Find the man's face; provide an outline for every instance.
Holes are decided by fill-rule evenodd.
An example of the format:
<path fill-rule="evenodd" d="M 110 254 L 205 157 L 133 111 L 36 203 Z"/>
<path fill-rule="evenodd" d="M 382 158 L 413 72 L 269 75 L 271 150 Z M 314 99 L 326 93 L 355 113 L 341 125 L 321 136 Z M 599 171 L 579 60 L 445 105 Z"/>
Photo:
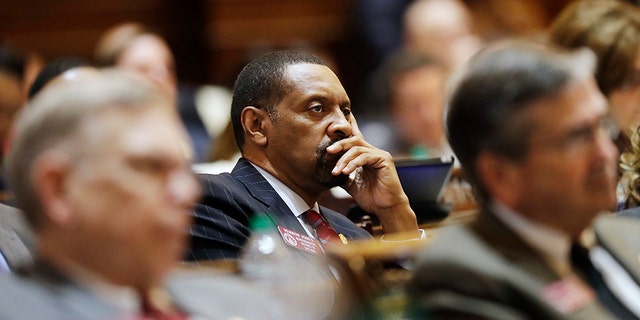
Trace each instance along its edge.
<path fill-rule="evenodd" d="M 532 219 L 564 231 L 575 236 L 587 227 L 598 212 L 614 209 L 616 200 L 615 195 L 617 151 L 603 125 L 607 112 L 606 101 L 597 88 L 593 80 L 571 84 L 560 96 L 538 102 L 526 111 L 533 124 L 526 157 L 519 166 L 522 190 L 517 210 Z"/>
<path fill-rule="evenodd" d="M 334 142 L 352 135 L 352 122 L 355 121 L 351 113 L 350 100 L 336 75 L 326 66 L 311 64 L 297 64 L 288 66 L 286 73 L 290 87 L 287 94 L 275 108 L 275 119 L 269 122 L 266 152 L 269 161 L 276 172 L 274 175 L 299 194 L 304 195 L 319 193 L 332 187 L 343 184 L 348 180 L 347 176 L 332 176 L 331 171 L 341 155 L 327 155 L 326 148 Z"/>
<path fill-rule="evenodd" d="M 640 124 L 640 50 L 637 54 L 636 60 L 633 67 L 634 71 L 634 76 L 630 79 L 621 87 L 616 89 L 609 93 L 608 97 L 610 108 L 610 112 L 612 117 L 616 122 L 626 135 L 637 126 Z"/>
<path fill-rule="evenodd" d="M 137 38 L 122 52 L 117 61 L 117 66 L 137 73 L 149 79 L 172 98 L 172 101 L 176 101 L 177 93 L 177 88 L 173 55 L 166 43 L 159 37 L 152 35 L 145 35 Z"/>
<path fill-rule="evenodd" d="M 425 66 L 403 74 L 393 80 L 394 95 L 392 113 L 396 127 L 401 134 L 405 142 L 411 145 L 422 145 L 435 148 L 440 147 L 444 139 L 443 120 L 444 96 L 444 85 L 445 75 L 443 70 L 435 66 Z"/>
<path fill-rule="evenodd" d="M 199 187 L 190 170 L 188 156 L 189 146 L 184 130 L 174 115 L 163 108 L 151 108 L 126 113 L 110 111 L 105 112 L 92 122 L 83 123 L 83 143 L 90 144 L 89 151 L 78 158 L 67 182 L 70 193 L 70 202 L 78 216 L 76 232 L 81 246 L 85 248 L 85 262 L 93 270 L 119 284 L 143 287 L 157 282 L 183 255 L 186 243 L 192 205 L 199 194 Z"/>

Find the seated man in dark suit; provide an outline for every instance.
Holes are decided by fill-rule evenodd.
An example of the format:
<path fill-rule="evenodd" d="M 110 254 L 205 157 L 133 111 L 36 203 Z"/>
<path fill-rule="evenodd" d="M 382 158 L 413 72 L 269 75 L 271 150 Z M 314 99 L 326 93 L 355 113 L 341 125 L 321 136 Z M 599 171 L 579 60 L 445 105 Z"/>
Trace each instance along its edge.
<path fill-rule="evenodd" d="M 115 71 L 95 73 L 82 81 L 66 82 L 51 82 L 25 107 L 17 121 L 15 135 L 8 157 L 9 180 L 17 205 L 24 213 L 35 234 L 37 244 L 34 265 L 0 277 L 0 319 L 126 319 L 158 313 L 160 309 L 175 315 L 176 309 L 169 303 L 158 303 L 157 288 L 185 252 L 192 205 L 199 193 L 197 182 L 190 170 L 189 141 L 171 100 L 147 83 Z M 147 301 L 156 303 L 152 309 Z"/>
<path fill-rule="evenodd" d="M 540 44 L 508 42 L 496 44 L 476 55 L 458 76 L 453 86 L 446 120 L 449 140 L 480 200 L 481 210 L 476 220 L 467 225 L 458 225 L 441 230 L 420 255 L 408 289 L 410 318 L 456 319 L 634 319 L 637 315 L 637 300 L 633 293 L 610 286 L 610 267 L 602 267 L 615 260 L 604 248 L 600 234 L 594 242 L 592 226 L 598 213 L 615 209 L 615 195 L 617 150 L 611 139 L 616 130 L 610 124 L 606 100 L 593 80 L 594 56 L 590 51 L 563 52 Z M 638 287 L 632 280 L 627 282 L 631 287 Z"/>
<path fill-rule="evenodd" d="M 248 225 L 251 216 L 256 213 L 266 213 L 284 233 L 323 240 L 305 220 L 306 212 L 310 209 L 320 213 L 321 219 L 333 228 L 343 242 L 353 239 L 366 238 L 371 236 L 339 213 L 318 206 L 317 200 L 321 193 L 335 186 L 341 186 L 347 190 L 363 210 L 376 214 L 386 235 L 391 239 L 391 234 L 398 235 L 398 240 L 421 238 L 425 233 L 418 229 L 416 218 L 402 189 L 390 154 L 374 147 L 364 141 L 351 112 L 350 100 L 337 77 L 322 60 L 311 54 L 303 52 L 281 51 L 261 56 L 245 66 L 237 78 L 233 93 L 231 116 L 236 141 L 243 155 L 230 174 L 202 175 L 204 197 L 196 207 L 189 260 L 236 259 L 250 232 Z"/>

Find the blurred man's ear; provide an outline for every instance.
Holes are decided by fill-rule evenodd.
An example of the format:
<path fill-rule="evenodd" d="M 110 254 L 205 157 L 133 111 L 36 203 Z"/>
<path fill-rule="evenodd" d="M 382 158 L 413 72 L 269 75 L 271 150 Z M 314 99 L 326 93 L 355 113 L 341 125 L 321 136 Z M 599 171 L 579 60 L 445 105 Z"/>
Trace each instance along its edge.
<path fill-rule="evenodd" d="M 67 201 L 67 186 L 66 181 L 69 175 L 71 163 L 69 156 L 57 151 L 44 152 L 35 162 L 33 166 L 33 184 L 39 201 L 46 212 L 42 212 L 45 223 L 52 223 L 60 225 L 66 225 L 72 222 L 73 216 L 72 208 L 69 207 Z"/>
<path fill-rule="evenodd" d="M 510 207 L 515 207 L 520 200 L 523 185 L 522 174 L 519 164 L 501 155 L 489 152 L 483 152 L 478 157 L 476 163 L 476 170 L 481 184 L 485 187 L 491 198 L 495 199 Z"/>
<path fill-rule="evenodd" d="M 265 131 L 267 123 L 265 122 L 269 120 L 268 113 L 261 109 L 252 106 L 248 106 L 243 109 L 241 115 L 241 121 L 245 134 L 245 140 L 250 140 L 254 144 L 259 146 L 263 146 L 267 145 L 267 136 Z"/>

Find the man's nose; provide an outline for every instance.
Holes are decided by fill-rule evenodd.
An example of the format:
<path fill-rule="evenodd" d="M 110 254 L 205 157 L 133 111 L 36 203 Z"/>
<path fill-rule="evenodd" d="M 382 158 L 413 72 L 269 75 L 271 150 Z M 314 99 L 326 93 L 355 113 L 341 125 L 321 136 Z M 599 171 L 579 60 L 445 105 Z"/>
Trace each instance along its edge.
<path fill-rule="evenodd" d="M 194 175 L 188 170 L 182 170 L 173 174 L 172 173 L 168 187 L 168 192 L 171 199 L 177 204 L 189 206 L 198 199 L 201 193 L 200 187 Z"/>
<path fill-rule="evenodd" d="M 598 157 L 602 159 L 606 159 L 610 161 L 617 161 L 619 154 L 618 149 L 613 140 L 611 133 L 607 129 L 601 128 L 597 133 L 595 143 L 596 146 L 595 151 Z"/>
<path fill-rule="evenodd" d="M 352 135 L 351 113 L 345 115 L 344 111 L 339 108 L 331 114 L 330 124 L 328 130 L 328 134 L 331 139 L 342 138 L 348 137 Z"/>

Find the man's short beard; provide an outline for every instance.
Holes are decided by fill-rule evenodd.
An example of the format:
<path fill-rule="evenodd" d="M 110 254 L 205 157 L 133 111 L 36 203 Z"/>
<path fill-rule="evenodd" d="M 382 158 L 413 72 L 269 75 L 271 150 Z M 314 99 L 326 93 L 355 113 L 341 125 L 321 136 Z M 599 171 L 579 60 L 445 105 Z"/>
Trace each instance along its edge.
<path fill-rule="evenodd" d="M 331 173 L 337 162 L 344 153 L 345 152 L 333 155 L 329 155 L 326 150 L 327 147 L 340 140 L 341 139 L 335 139 L 318 147 L 316 151 L 317 159 L 315 171 L 312 179 L 322 186 L 328 189 L 346 184 L 349 179 L 349 175 L 341 174 L 336 176 Z"/>

